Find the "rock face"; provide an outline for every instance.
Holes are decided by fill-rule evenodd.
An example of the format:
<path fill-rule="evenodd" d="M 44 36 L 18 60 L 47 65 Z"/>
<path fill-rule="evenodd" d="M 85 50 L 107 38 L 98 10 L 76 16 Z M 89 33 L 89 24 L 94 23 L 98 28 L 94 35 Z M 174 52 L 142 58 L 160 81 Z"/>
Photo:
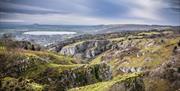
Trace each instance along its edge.
<path fill-rule="evenodd" d="M 138 77 L 137 78 L 131 79 L 131 81 L 126 80 L 126 81 L 114 84 L 110 89 L 109 91 L 145 91 L 145 86 L 142 78 Z"/>
<path fill-rule="evenodd" d="M 42 75 L 43 81 L 49 83 L 54 83 L 52 84 L 56 87 L 52 89 L 54 90 L 52 91 L 65 91 L 69 88 L 77 87 L 78 86 L 82 86 L 95 83 L 98 82 L 110 80 L 112 77 L 112 73 L 110 68 L 111 67 L 104 63 L 100 64 L 99 64 L 88 66 L 90 65 L 84 65 L 77 68 L 71 70 L 67 70 L 55 75 L 50 74 L 50 72 L 48 70 L 43 73 Z"/>
<path fill-rule="evenodd" d="M 120 67 L 119 70 L 125 73 L 136 72 L 142 72 L 143 71 L 143 67 Z"/>
<path fill-rule="evenodd" d="M 60 53 L 64 55 L 75 56 L 79 55 L 80 54 L 83 56 L 81 57 L 88 58 L 92 58 L 106 50 L 110 48 L 111 44 L 110 45 L 110 41 L 106 40 L 88 40 L 90 41 L 85 41 L 81 42 L 66 46 L 61 49 Z"/>

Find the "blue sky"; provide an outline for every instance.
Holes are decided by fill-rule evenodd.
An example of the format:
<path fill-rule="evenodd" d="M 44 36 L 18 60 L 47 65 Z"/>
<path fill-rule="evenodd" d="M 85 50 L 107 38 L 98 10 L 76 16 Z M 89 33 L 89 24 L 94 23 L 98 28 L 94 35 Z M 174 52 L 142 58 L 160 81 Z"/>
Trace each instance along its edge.
<path fill-rule="evenodd" d="M 58 25 L 62 24 L 77 25 L 86 25 L 107 24 L 159 24 L 164 25 L 162 24 L 171 25 L 180 25 L 180 0 L 0 0 L 0 22 L 19 22 L 29 24 L 37 23 L 42 24 L 54 24 Z"/>

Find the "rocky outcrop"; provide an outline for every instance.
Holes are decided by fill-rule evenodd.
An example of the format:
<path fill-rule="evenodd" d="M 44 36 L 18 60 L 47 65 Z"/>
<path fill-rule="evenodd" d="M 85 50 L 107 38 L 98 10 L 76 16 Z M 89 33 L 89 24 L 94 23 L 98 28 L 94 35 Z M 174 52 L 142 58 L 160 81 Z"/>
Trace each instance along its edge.
<path fill-rule="evenodd" d="M 4 63 L 3 65 L 1 62 L 0 67 L 0 78 L 7 76 L 16 77 L 17 77 L 22 74 L 22 73 L 27 71 L 28 69 L 39 65 L 40 64 L 48 63 L 49 61 L 50 60 L 46 60 L 35 56 L 25 56 L 19 55 L 18 58 L 16 54 L 9 53 L 7 54 L 0 54 L 0 61 Z"/>
<path fill-rule="evenodd" d="M 141 72 L 145 69 L 142 67 L 120 67 L 119 70 L 125 73 L 140 72 Z"/>
<path fill-rule="evenodd" d="M 57 74 L 53 73 L 53 70 L 51 69 L 46 70 L 42 75 L 41 73 L 41 80 L 40 79 L 36 79 L 36 81 L 40 82 L 42 81 L 47 83 L 44 84 L 46 84 L 51 83 L 55 88 L 52 90 L 55 91 L 65 91 L 69 88 L 78 87 L 78 86 L 82 86 L 95 83 L 98 82 L 110 80 L 112 77 L 111 67 L 104 63 L 100 64 L 92 65 L 84 65 L 70 70 L 66 70 L 62 72 Z M 54 74 L 51 74 L 52 73 Z"/>
<path fill-rule="evenodd" d="M 138 77 L 136 78 L 134 78 L 130 80 L 126 80 L 122 82 L 117 83 L 112 86 L 109 91 L 145 91 L 145 86 L 142 78 Z"/>
<path fill-rule="evenodd" d="M 66 46 L 61 49 L 60 53 L 64 55 L 76 56 L 80 54 L 83 56 L 81 57 L 88 58 L 92 58 L 99 54 L 108 49 L 110 49 L 111 44 L 110 41 L 106 40 L 90 40 L 88 41 L 84 41 L 73 44 Z"/>

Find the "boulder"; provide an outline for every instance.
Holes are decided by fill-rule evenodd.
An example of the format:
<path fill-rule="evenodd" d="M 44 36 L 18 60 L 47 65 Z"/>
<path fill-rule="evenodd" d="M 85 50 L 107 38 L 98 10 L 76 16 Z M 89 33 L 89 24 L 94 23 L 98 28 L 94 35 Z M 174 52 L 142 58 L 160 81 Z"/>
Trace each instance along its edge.
<path fill-rule="evenodd" d="M 138 72 L 142 72 L 144 68 L 142 67 L 120 67 L 119 70 L 125 73 L 129 73 Z"/>

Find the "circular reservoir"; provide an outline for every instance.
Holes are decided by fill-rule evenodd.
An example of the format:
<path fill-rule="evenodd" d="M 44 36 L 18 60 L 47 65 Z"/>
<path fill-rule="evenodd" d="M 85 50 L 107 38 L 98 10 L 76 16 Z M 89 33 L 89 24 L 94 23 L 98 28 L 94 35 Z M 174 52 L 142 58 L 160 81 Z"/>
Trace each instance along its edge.
<path fill-rule="evenodd" d="M 61 31 L 28 31 L 30 32 L 25 32 L 22 34 L 29 35 L 67 35 L 78 34 L 75 32 Z"/>

